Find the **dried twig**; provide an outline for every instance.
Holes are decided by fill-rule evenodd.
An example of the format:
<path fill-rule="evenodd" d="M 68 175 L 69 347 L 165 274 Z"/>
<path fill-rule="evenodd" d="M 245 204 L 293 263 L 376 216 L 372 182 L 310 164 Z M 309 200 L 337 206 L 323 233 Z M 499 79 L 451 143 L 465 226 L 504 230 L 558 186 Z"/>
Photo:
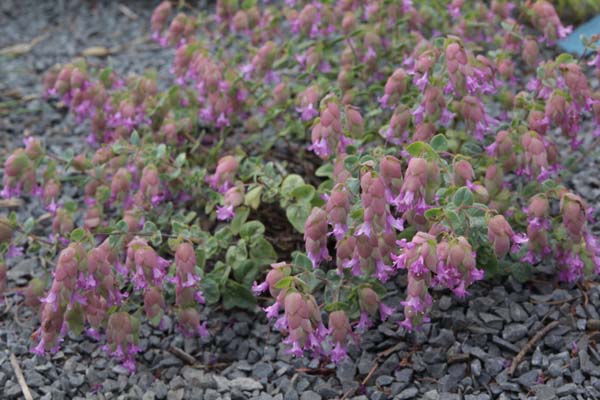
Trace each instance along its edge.
<path fill-rule="evenodd" d="M 0 55 L 5 56 L 17 56 L 29 53 L 33 48 L 37 44 L 46 38 L 50 33 L 45 33 L 39 36 L 38 36 L 27 43 L 20 43 L 0 49 Z"/>
<path fill-rule="evenodd" d="M 448 357 L 447 361 L 449 365 L 450 364 L 464 362 L 468 361 L 470 358 L 470 354 L 468 353 L 460 353 Z"/>
<path fill-rule="evenodd" d="M 118 7 L 119 11 L 121 11 L 124 15 L 133 20 L 137 20 L 139 17 L 135 12 L 130 9 L 130 8 L 123 4 L 119 4 Z"/>
<path fill-rule="evenodd" d="M 566 299 L 551 301 L 545 301 L 547 302 L 542 301 L 538 301 L 534 299 L 531 299 L 531 302 L 535 304 L 554 305 L 560 305 L 566 303 L 568 303 L 574 300 L 581 298 L 580 294 L 577 296 L 571 297 Z"/>
<path fill-rule="evenodd" d="M 23 395 L 26 400 L 33 400 L 31 392 L 26 382 L 22 371 L 20 367 L 17 358 L 12 352 L 10 355 L 10 361 Z"/>
<path fill-rule="evenodd" d="M 532 350 L 533 346 L 543 338 L 546 334 L 557 326 L 560 322 L 556 320 L 552 322 L 547 325 L 532 338 L 528 342 L 521 350 L 513 359 L 511 365 L 509 369 L 508 374 L 512 376 L 515 370 L 518 365 L 522 360 L 527 353 Z"/>
<path fill-rule="evenodd" d="M 172 353 L 172 354 L 184 362 L 189 365 L 193 365 L 198 364 L 198 363 L 197 359 L 183 350 L 173 346 L 171 346 L 168 351 Z"/>
<path fill-rule="evenodd" d="M 0 199 L 0 208 L 17 208 L 21 207 L 24 203 L 22 199 L 16 198 L 11 198 L 7 199 Z"/>

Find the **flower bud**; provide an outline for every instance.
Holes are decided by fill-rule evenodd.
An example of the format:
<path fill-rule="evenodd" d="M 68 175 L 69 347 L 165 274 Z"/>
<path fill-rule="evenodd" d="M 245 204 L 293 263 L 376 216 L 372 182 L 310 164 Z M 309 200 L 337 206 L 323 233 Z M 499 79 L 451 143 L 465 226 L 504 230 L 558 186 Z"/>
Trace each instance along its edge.
<path fill-rule="evenodd" d="M 27 155 L 23 149 L 18 149 L 7 158 L 4 164 L 4 172 L 7 176 L 12 177 L 16 177 L 20 176 L 30 169 L 31 163 Z"/>
<path fill-rule="evenodd" d="M 503 172 L 501 168 L 496 164 L 491 164 L 486 170 L 484 181 L 485 186 L 487 190 L 490 195 L 494 196 L 501 190 L 503 181 Z"/>
<path fill-rule="evenodd" d="M 41 156 L 43 152 L 39 139 L 38 139 L 31 137 L 27 137 L 25 140 L 25 152 L 28 157 L 32 160 L 36 160 L 37 159 Z"/>
<path fill-rule="evenodd" d="M 154 324 L 158 324 L 158 323 L 162 317 L 165 308 L 165 304 L 163 296 L 161 292 L 158 288 L 151 286 L 145 290 L 144 297 L 144 310 L 149 320 Z"/>
<path fill-rule="evenodd" d="M 560 38 L 564 38 L 570 30 L 563 27 L 559 17 L 553 5 L 545 0 L 537 0 L 531 8 L 532 23 L 534 27 L 542 32 L 546 38 L 553 41 Z"/>
<path fill-rule="evenodd" d="M 549 204 L 547 198 L 542 194 L 537 194 L 531 198 L 527 209 L 528 215 L 537 218 L 541 218 L 545 216 L 549 209 Z"/>
<path fill-rule="evenodd" d="M 345 343 L 347 335 L 351 332 L 351 328 L 347 314 L 341 310 L 337 310 L 339 311 L 334 311 L 329 314 L 329 327 L 334 343 Z"/>
<path fill-rule="evenodd" d="M 369 287 L 365 287 L 359 291 L 359 304 L 361 309 L 367 312 L 371 316 L 376 314 L 379 309 L 380 299 L 376 292 Z"/>
<path fill-rule="evenodd" d="M 454 162 L 453 168 L 454 172 L 454 184 L 457 186 L 465 186 L 468 180 L 470 183 L 474 178 L 474 172 L 472 167 L 470 163 L 466 160 L 460 160 Z"/>
<path fill-rule="evenodd" d="M 284 305 L 285 314 L 287 319 L 289 328 L 293 330 L 301 326 L 303 320 L 307 320 L 310 316 L 310 312 L 308 307 L 301 294 L 297 292 L 293 292 L 288 294 L 285 298 Z"/>
<path fill-rule="evenodd" d="M 327 248 L 327 213 L 322 209 L 318 207 L 314 207 L 311 212 L 305 224 L 305 231 L 304 236 L 306 251 L 313 264 L 313 267 L 316 268 L 321 260 L 328 260 L 330 257 Z"/>
<path fill-rule="evenodd" d="M 235 186 L 225 191 L 224 198 L 224 204 L 227 206 L 238 207 L 244 203 L 244 193 L 242 187 Z"/>
<path fill-rule="evenodd" d="M 524 61 L 528 66 L 532 68 L 537 66 L 539 54 L 539 50 L 538 45 L 536 40 L 532 39 L 526 39 L 523 44 L 521 55 Z"/>
<path fill-rule="evenodd" d="M 162 31 L 169 16 L 171 14 L 172 8 L 170 1 L 167 0 L 160 3 L 155 9 L 152 14 L 151 19 L 151 24 L 152 32 L 158 32 Z"/>
<path fill-rule="evenodd" d="M 573 242 L 577 243 L 581 240 L 581 236 L 586 224 L 586 205 L 582 198 L 572 193 L 566 192 L 562 196 L 560 200 L 560 210 L 563 220 L 563 224 L 570 238 Z"/>
<path fill-rule="evenodd" d="M 200 323 L 200 316 L 197 310 L 193 308 L 188 307 L 178 312 L 178 318 L 179 326 L 182 331 L 183 335 L 190 336 L 199 335 L 203 337 L 209 336 L 205 326 Z"/>
<path fill-rule="evenodd" d="M 248 16 L 246 12 L 242 10 L 238 10 L 234 16 L 232 20 L 232 24 L 234 31 L 238 32 L 242 32 L 248 29 L 249 27 Z"/>
<path fill-rule="evenodd" d="M 413 140 L 427 142 L 434 136 L 436 132 L 436 128 L 434 124 L 430 122 L 424 122 L 417 125 L 414 132 L 413 136 Z"/>
<path fill-rule="evenodd" d="M 286 271 L 282 268 L 272 268 L 267 274 L 265 281 L 267 282 L 271 296 L 275 298 L 278 296 L 281 291 L 282 290 L 275 287 L 279 281 L 287 275 Z"/>
<path fill-rule="evenodd" d="M 497 257 L 500 258 L 507 254 L 510 248 L 510 239 L 513 234 L 512 229 L 508 223 L 502 215 L 496 215 L 489 220 L 488 227 L 488 239 L 494 250 Z"/>
<path fill-rule="evenodd" d="M 283 82 L 280 82 L 273 90 L 273 97 L 276 105 L 281 106 L 285 104 L 288 100 L 290 96 L 289 89 L 287 85 Z"/>
<path fill-rule="evenodd" d="M 72 215 L 62 208 L 57 208 L 52 224 L 52 229 L 53 233 L 62 236 L 66 236 L 72 231 L 74 227 L 74 223 Z"/>
<path fill-rule="evenodd" d="M 345 108 L 346 122 L 345 129 L 351 136 L 356 137 L 360 137 L 364 132 L 364 121 L 358 109 L 355 107 L 347 105 Z"/>
<path fill-rule="evenodd" d="M 356 24 L 356 20 L 353 12 L 346 12 L 342 20 L 342 32 L 346 35 L 350 34 L 355 28 Z"/>
<path fill-rule="evenodd" d="M 41 279 L 37 278 L 33 278 L 28 284 L 24 291 L 25 300 L 24 302 L 28 307 L 33 308 L 37 308 L 41 304 L 39 299 L 44 296 L 45 288 L 45 283 Z"/>
<path fill-rule="evenodd" d="M 178 245 L 175 254 L 175 262 L 178 272 L 187 278 L 187 274 L 195 274 L 195 268 L 197 263 L 196 259 L 196 255 L 193 246 L 187 242 L 183 242 Z"/>

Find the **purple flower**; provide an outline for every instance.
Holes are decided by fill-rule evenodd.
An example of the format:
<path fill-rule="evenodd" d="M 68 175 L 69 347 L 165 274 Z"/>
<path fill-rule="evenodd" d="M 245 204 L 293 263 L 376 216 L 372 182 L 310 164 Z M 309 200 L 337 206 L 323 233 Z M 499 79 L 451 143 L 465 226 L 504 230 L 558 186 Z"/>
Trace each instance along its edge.
<path fill-rule="evenodd" d="M 380 317 L 382 321 L 385 321 L 394 313 L 395 309 L 386 305 L 382 302 L 379 305 L 379 307 Z"/>
<path fill-rule="evenodd" d="M 269 288 L 268 282 L 266 281 L 258 285 L 256 281 L 254 281 L 251 289 L 254 295 L 257 296 L 264 292 L 265 291 Z"/>
<path fill-rule="evenodd" d="M 231 205 L 227 206 L 217 206 L 217 219 L 221 220 L 226 221 L 233 219 L 235 215 L 234 207 Z"/>
<path fill-rule="evenodd" d="M 347 352 L 340 342 L 337 342 L 336 347 L 332 350 L 331 354 L 331 358 L 334 363 L 338 363 L 345 359 L 347 356 Z"/>
<path fill-rule="evenodd" d="M 276 302 L 270 306 L 263 308 L 263 311 L 265 311 L 267 318 L 277 318 L 279 314 L 279 304 L 280 303 Z"/>

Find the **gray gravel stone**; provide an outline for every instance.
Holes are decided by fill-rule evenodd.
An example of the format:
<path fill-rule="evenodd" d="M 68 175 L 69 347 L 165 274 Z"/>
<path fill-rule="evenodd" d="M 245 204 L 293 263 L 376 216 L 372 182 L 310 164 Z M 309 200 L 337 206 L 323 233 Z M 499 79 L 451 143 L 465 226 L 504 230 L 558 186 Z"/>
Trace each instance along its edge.
<path fill-rule="evenodd" d="M 552 377 L 556 378 L 557 377 L 562 376 L 563 372 L 563 367 L 561 362 L 557 361 L 555 361 L 550 364 L 547 370 L 548 374 Z"/>
<path fill-rule="evenodd" d="M 380 386 L 387 386 L 392 384 L 394 380 L 395 379 L 391 376 L 387 375 L 380 375 L 376 380 L 376 384 Z"/>
<path fill-rule="evenodd" d="M 517 381 L 526 388 L 528 388 L 535 384 L 540 376 L 541 370 L 535 369 L 520 375 Z"/>
<path fill-rule="evenodd" d="M 314 386 L 315 391 L 321 396 L 326 399 L 330 399 L 337 398 L 339 395 L 339 390 L 336 390 L 331 383 L 325 382 L 321 382 Z"/>
<path fill-rule="evenodd" d="M 478 359 L 474 359 L 476 360 L 471 361 L 470 366 L 471 371 L 473 374 L 473 375 L 477 377 L 481 375 L 482 370 L 482 366 L 480 360 Z"/>
<path fill-rule="evenodd" d="M 512 303 L 509 308 L 510 312 L 510 316 L 513 321 L 518 322 L 524 322 L 528 319 L 529 315 L 528 314 L 522 306 L 518 303 Z"/>
<path fill-rule="evenodd" d="M 437 336 L 430 339 L 429 338 L 429 343 L 435 346 L 440 346 L 445 348 L 450 346 L 455 342 L 455 338 L 454 333 L 450 330 L 446 329 L 442 329 Z"/>
<path fill-rule="evenodd" d="M 405 389 L 393 398 L 396 400 L 406 400 L 415 398 L 419 391 L 416 387 L 410 387 L 406 389 Z"/>
<path fill-rule="evenodd" d="M 560 397 L 566 396 L 572 394 L 574 394 L 577 390 L 578 386 L 577 385 L 573 383 L 563 385 L 556 390 L 556 394 Z"/>
<path fill-rule="evenodd" d="M 497 375 L 498 373 L 504 369 L 504 360 L 500 358 L 496 357 L 489 357 L 491 358 L 487 358 L 484 362 L 484 366 L 485 370 L 489 375 L 493 377 Z"/>
<path fill-rule="evenodd" d="M 537 400 L 548 400 L 555 399 L 556 397 L 556 389 L 553 387 L 549 385 L 545 384 L 541 385 L 534 385 L 532 388 Z"/>
<path fill-rule="evenodd" d="M 515 324 L 510 324 L 505 327 L 502 333 L 502 338 L 512 343 L 513 343 L 526 336 L 528 332 L 527 325 L 514 323 Z"/>
<path fill-rule="evenodd" d="M 255 364 L 253 368 L 252 369 L 252 375 L 260 379 L 266 379 L 270 377 L 273 373 L 273 367 L 271 363 L 264 362 L 260 362 L 256 364 Z"/>
<path fill-rule="evenodd" d="M 452 298 L 449 296 L 444 295 L 439 299 L 438 304 L 439 309 L 443 311 L 447 311 L 452 305 Z"/>
<path fill-rule="evenodd" d="M 299 398 L 298 393 L 293 389 L 291 388 L 287 390 L 284 395 L 284 400 L 298 400 Z"/>
<path fill-rule="evenodd" d="M 345 385 L 354 381 L 354 378 L 356 374 L 356 366 L 351 360 L 345 359 L 338 365 L 336 371 L 336 375 L 342 385 Z"/>
<path fill-rule="evenodd" d="M 309 390 L 302 393 L 300 397 L 300 400 L 320 400 L 323 398 L 318 393 Z"/>
<path fill-rule="evenodd" d="M 160 400 L 166 398 L 168 390 L 168 386 L 162 381 L 160 380 L 156 380 L 152 385 L 152 389 L 156 394 L 156 398 Z"/>

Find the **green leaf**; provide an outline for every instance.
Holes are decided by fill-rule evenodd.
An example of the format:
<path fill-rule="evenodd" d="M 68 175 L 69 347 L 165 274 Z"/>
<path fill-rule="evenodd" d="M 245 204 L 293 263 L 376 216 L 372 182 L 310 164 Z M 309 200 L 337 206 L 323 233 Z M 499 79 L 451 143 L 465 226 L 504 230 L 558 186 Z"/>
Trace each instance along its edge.
<path fill-rule="evenodd" d="M 102 70 L 99 75 L 99 79 L 104 85 L 108 84 L 108 81 L 112 73 L 112 69 L 111 67 L 107 67 L 103 69 Z"/>
<path fill-rule="evenodd" d="M 242 238 L 238 243 L 238 244 L 230 246 L 227 250 L 225 259 L 227 264 L 233 266 L 237 262 L 245 260 L 248 258 L 248 253 L 245 242 Z"/>
<path fill-rule="evenodd" d="M 286 215 L 289 221 L 296 230 L 301 233 L 304 233 L 304 226 L 308 217 L 309 217 L 311 208 L 310 204 L 304 203 L 294 204 L 288 206 L 286 210 Z"/>
<path fill-rule="evenodd" d="M 303 253 L 299 252 L 296 252 L 293 258 L 293 263 L 294 265 L 302 268 L 302 269 L 312 271 L 313 269 L 312 261 L 308 258 L 308 256 Z"/>
<path fill-rule="evenodd" d="M 206 276 L 201 282 L 202 292 L 207 304 L 214 304 L 218 302 L 220 298 L 220 291 L 219 286 L 217 282 L 214 278 L 210 276 Z"/>
<path fill-rule="evenodd" d="M 35 221 L 33 217 L 30 217 L 24 222 L 23 227 L 24 233 L 29 233 L 33 230 L 35 223 Z"/>
<path fill-rule="evenodd" d="M 219 247 L 224 249 L 227 248 L 232 241 L 233 237 L 233 235 L 229 226 L 224 226 L 220 228 L 215 232 L 214 237 L 216 240 Z"/>
<path fill-rule="evenodd" d="M 159 246 L 162 242 L 162 235 L 160 231 L 154 222 L 150 221 L 146 221 L 142 230 L 142 233 L 148 234 L 150 242 L 155 246 Z"/>
<path fill-rule="evenodd" d="M 121 249 L 123 245 L 124 237 L 123 235 L 110 235 L 109 238 L 109 246 L 114 249 Z"/>
<path fill-rule="evenodd" d="M 131 135 L 130 138 L 130 140 L 131 144 L 137 147 L 140 143 L 140 139 L 139 134 L 137 130 L 134 130 Z"/>
<path fill-rule="evenodd" d="M 175 161 L 175 165 L 179 168 L 183 166 L 185 164 L 186 160 L 186 154 L 184 153 L 180 153 L 177 157 Z"/>
<path fill-rule="evenodd" d="M 432 220 L 439 220 L 443 215 L 443 210 L 440 208 L 432 208 L 427 210 L 426 210 L 424 214 L 427 219 Z"/>
<path fill-rule="evenodd" d="M 510 272 L 516 280 L 522 283 L 528 282 L 531 278 L 533 274 L 533 268 L 531 264 L 527 263 L 511 263 L 511 265 L 509 268 Z"/>
<path fill-rule="evenodd" d="M 473 205 L 473 196 L 471 191 L 466 187 L 461 187 L 454 194 L 452 202 L 458 207 L 464 205 L 469 206 Z"/>
<path fill-rule="evenodd" d="M 243 206 L 236 208 L 235 215 L 230 224 L 231 232 L 235 235 L 239 234 L 241 228 L 247 219 L 250 212 L 249 208 Z"/>
<path fill-rule="evenodd" d="M 332 179 L 333 177 L 333 171 L 334 171 L 332 163 L 328 163 L 321 166 L 315 171 L 315 175 L 319 177 L 324 177 Z"/>
<path fill-rule="evenodd" d="M 86 235 L 86 231 L 85 230 L 81 228 L 76 228 L 78 229 L 73 230 L 70 235 L 70 241 L 75 242 L 80 242 L 84 239 Z"/>
<path fill-rule="evenodd" d="M 250 248 L 250 257 L 255 260 L 256 260 L 258 265 L 261 266 L 269 265 L 277 261 L 277 254 L 272 245 L 263 237 L 259 237 Z"/>
<path fill-rule="evenodd" d="M 225 284 L 229 278 L 232 268 L 228 265 L 220 261 L 218 261 L 215 265 L 214 269 L 206 275 L 207 278 L 211 278 L 218 284 L 221 289 Z"/>
<path fill-rule="evenodd" d="M 156 149 L 156 153 L 155 158 L 158 160 L 162 159 L 166 154 L 167 150 L 166 145 L 163 143 L 162 143 L 158 145 Z"/>
<path fill-rule="evenodd" d="M 77 203 L 74 201 L 66 201 L 63 207 L 67 212 L 72 213 L 76 212 L 77 210 Z"/>
<path fill-rule="evenodd" d="M 260 186 L 256 186 L 247 192 L 245 196 L 244 203 L 245 205 L 250 207 L 255 210 L 259 207 L 260 203 L 262 188 L 264 187 Z"/>
<path fill-rule="evenodd" d="M 223 293 L 223 306 L 227 309 L 231 309 L 236 307 L 249 310 L 253 310 L 256 305 L 256 299 L 250 290 L 246 287 L 232 280 L 229 280 Z"/>
<path fill-rule="evenodd" d="M 429 144 L 419 141 L 418 141 L 409 145 L 406 149 L 408 153 L 414 157 L 419 157 L 423 155 L 423 153 L 426 153 L 430 155 L 434 155 L 437 156 L 437 154 Z"/>
<path fill-rule="evenodd" d="M 264 225 L 259 221 L 249 221 L 242 226 L 240 230 L 240 236 L 248 242 L 252 243 L 256 240 L 264 235 L 265 229 Z"/>
<path fill-rule="evenodd" d="M 345 169 L 349 171 L 352 171 L 357 167 L 359 158 L 355 155 L 348 155 L 344 160 L 344 165 Z"/>
<path fill-rule="evenodd" d="M 129 227 L 126 221 L 124 220 L 119 220 L 115 226 L 115 227 L 118 232 L 125 234 L 127 234 L 129 230 Z"/>
<path fill-rule="evenodd" d="M 247 260 L 241 260 L 234 264 L 233 271 L 233 275 L 236 281 L 241 283 L 246 286 L 251 286 L 253 281 L 256 280 L 256 276 L 258 275 L 259 268 L 254 260 L 245 259 Z"/>
<path fill-rule="evenodd" d="M 472 157 L 478 157 L 483 151 L 483 150 L 482 146 L 474 141 L 468 141 L 461 146 L 461 151 L 466 155 Z"/>
<path fill-rule="evenodd" d="M 433 149 L 439 152 L 443 152 L 448 150 L 448 141 L 445 135 L 441 134 L 438 134 L 432 138 L 430 142 Z"/>
<path fill-rule="evenodd" d="M 301 202 L 310 202 L 314 196 L 316 192 L 315 188 L 311 185 L 305 184 L 300 186 L 299 186 L 292 190 L 291 195 L 297 200 Z"/>
<path fill-rule="evenodd" d="M 291 276 L 286 276 L 277 281 L 274 287 L 278 289 L 289 289 L 292 284 L 294 278 Z"/>
<path fill-rule="evenodd" d="M 283 196 L 287 197 L 291 197 L 291 194 L 294 189 L 301 186 L 305 184 L 303 178 L 296 174 L 290 174 L 282 182 L 280 191 Z"/>

